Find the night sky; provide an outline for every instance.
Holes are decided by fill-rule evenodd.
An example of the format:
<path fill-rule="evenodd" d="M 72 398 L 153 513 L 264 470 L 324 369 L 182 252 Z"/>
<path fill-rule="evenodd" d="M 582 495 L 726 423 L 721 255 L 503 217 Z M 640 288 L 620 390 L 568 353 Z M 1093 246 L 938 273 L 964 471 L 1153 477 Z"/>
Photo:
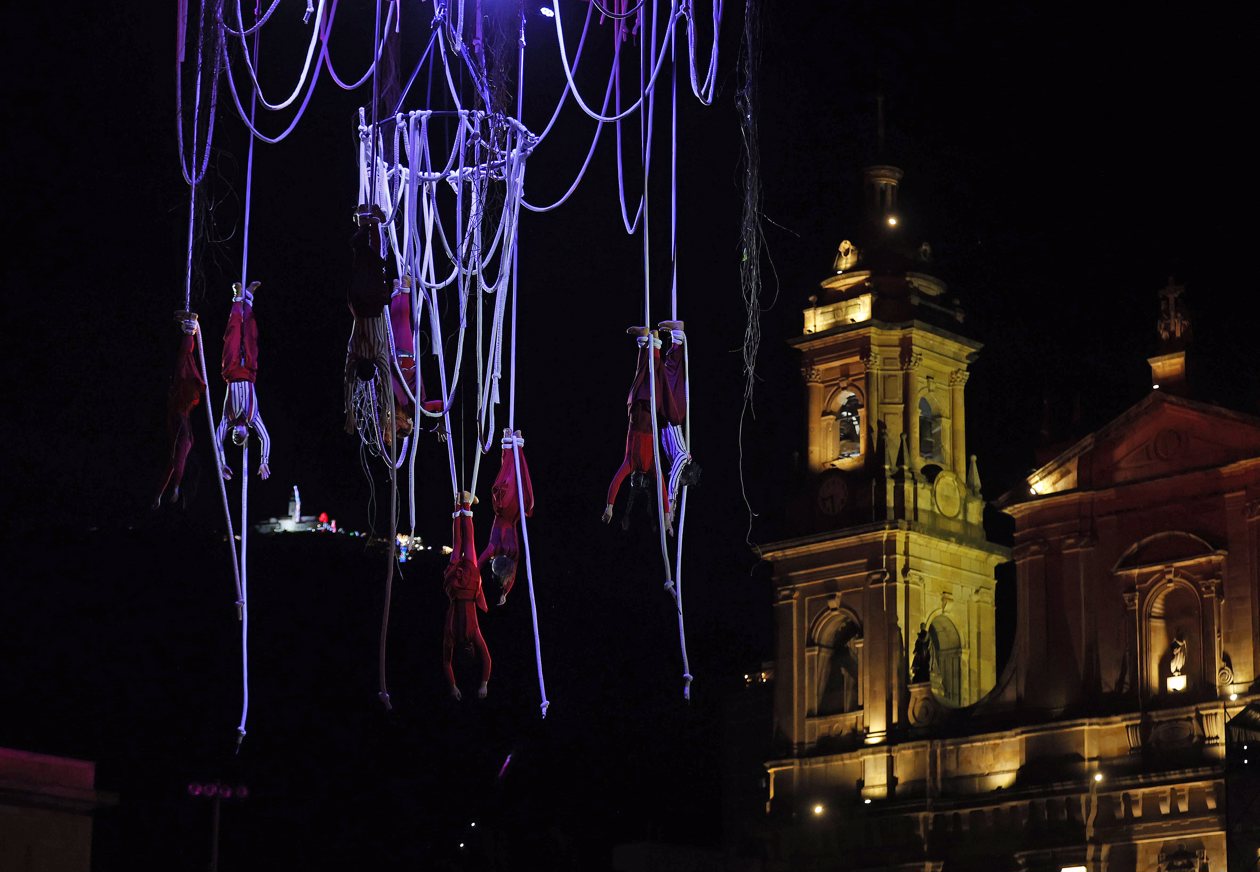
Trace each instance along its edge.
<path fill-rule="evenodd" d="M 704 108 L 679 84 L 680 307 L 692 353 L 694 451 L 705 473 L 689 502 L 684 581 L 694 700 L 682 702 L 676 630 L 652 530 L 642 515 L 629 532 L 598 523 L 608 479 L 621 458 L 634 349 L 623 329 L 642 320 L 641 240 L 621 230 L 611 128 L 580 191 L 557 213 L 523 216 L 517 405 L 539 504 L 530 529 L 550 712 L 540 723 L 524 577 L 508 605 L 483 621 L 496 666 L 488 701 L 450 702 L 440 679 L 441 561 L 434 555 L 406 564 L 396 587 L 390 651 L 393 715 L 376 703 L 376 643 L 385 567 L 382 554 L 347 536 L 251 538 L 251 719 L 240 756 L 231 754 L 241 689 L 230 570 L 201 407 L 184 505 L 148 509 L 165 460 L 164 403 L 182 298 L 187 201 L 175 144 L 174 4 L 145 11 L 108 4 L 20 12 L 5 32 L 7 252 L 1 301 L 11 387 L 3 424 L 4 592 L 0 614 L 0 745 L 98 760 L 98 785 L 121 800 L 98 816 L 95 868 L 202 868 L 208 857 L 209 810 L 183 793 L 192 778 L 249 783 L 252 797 L 225 813 L 222 868 L 256 868 L 282 850 L 293 866 L 341 862 L 435 868 L 609 868 L 610 845 L 639 840 L 720 844 L 723 738 L 745 673 L 771 655 L 770 587 L 752 547 L 781 537 L 803 435 L 799 372 L 786 340 L 800 331 L 800 311 L 860 216 L 859 168 L 876 160 L 903 166 L 903 233 L 932 243 L 941 274 L 968 314 L 962 331 L 986 344 L 968 381 L 969 441 L 991 500 L 1033 467 L 1046 407 L 1053 440 L 1082 435 L 1117 415 L 1149 390 L 1146 356 L 1155 352 L 1156 293 L 1171 275 L 1184 284 L 1195 333 L 1190 372 L 1197 397 L 1260 414 L 1255 291 L 1251 286 L 1253 158 L 1245 135 L 1247 49 L 1241 28 L 1218 16 L 1156 17 L 1084 4 L 765 3 L 759 115 L 767 257 L 755 404 L 741 424 L 743 306 L 739 293 L 740 142 L 733 96 L 743 8 L 726 9 L 717 100 Z M 365 478 L 355 441 L 340 430 L 356 110 L 370 95 L 341 92 L 323 80 L 294 136 L 257 152 L 250 253 L 262 347 L 257 393 L 273 440 L 270 481 L 250 480 L 251 516 L 281 515 L 296 483 L 306 511 L 326 511 L 349 530 L 385 530 L 388 497 L 379 468 Z M 221 101 L 192 294 L 214 360 L 239 265 L 246 139 L 228 99 Z M 528 164 L 527 197 L 549 201 L 568 187 L 589 142 L 593 124 L 572 107 Z M 530 14 L 525 124 L 540 129 L 562 87 L 550 22 Z M 419 535 L 437 547 L 450 541 L 445 456 L 431 439 L 422 446 Z M 345 0 L 332 41 L 338 73 L 358 76 L 367 63 L 373 6 Z M 667 318 L 667 161 L 659 157 L 653 188 L 653 320 Z M 288 22 L 263 49 L 264 84 L 275 94 L 293 87 L 302 29 Z M 406 2 L 403 67 L 413 64 L 432 13 Z M 497 448 L 483 470 L 477 534 L 484 541 Z M 563 2 L 570 41 L 581 27 L 581 4 Z M 876 139 L 876 94 L 885 99 L 884 152 Z M 607 24 L 591 63 L 607 69 Z M 742 747 L 754 769 L 762 749 Z"/>

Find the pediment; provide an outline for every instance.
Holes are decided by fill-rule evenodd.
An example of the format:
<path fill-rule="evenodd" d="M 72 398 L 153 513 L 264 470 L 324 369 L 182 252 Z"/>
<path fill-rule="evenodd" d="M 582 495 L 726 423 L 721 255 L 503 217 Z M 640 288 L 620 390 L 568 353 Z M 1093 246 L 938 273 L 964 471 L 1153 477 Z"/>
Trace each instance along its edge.
<path fill-rule="evenodd" d="M 1170 476 L 1194 470 L 1216 468 L 1247 459 L 1260 458 L 1260 419 L 1216 406 L 1158 392 L 1153 393 L 1094 434 L 1086 437 L 1028 477 L 1029 488 L 1037 497 L 1081 489 L 1099 489 L 1129 482 Z M 1029 498 L 1013 491 L 1003 502 L 1009 504 Z"/>
<path fill-rule="evenodd" d="M 1168 566 L 1186 563 L 1217 555 L 1217 550 L 1211 544 L 1198 536 L 1191 533 L 1178 531 L 1167 531 L 1150 536 L 1129 548 L 1116 564 L 1113 571 L 1117 572 L 1147 568 L 1153 566 Z"/>
<path fill-rule="evenodd" d="M 1129 420 L 1119 419 L 1099 432 L 1087 462 L 1093 487 L 1098 488 L 1133 481 L 1171 476 L 1186 471 L 1219 467 L 1250 458 L 1260 457 L 1260 421 L 1203 404 L 1187 405 L 1175 398 L 1151 403 Z"/>

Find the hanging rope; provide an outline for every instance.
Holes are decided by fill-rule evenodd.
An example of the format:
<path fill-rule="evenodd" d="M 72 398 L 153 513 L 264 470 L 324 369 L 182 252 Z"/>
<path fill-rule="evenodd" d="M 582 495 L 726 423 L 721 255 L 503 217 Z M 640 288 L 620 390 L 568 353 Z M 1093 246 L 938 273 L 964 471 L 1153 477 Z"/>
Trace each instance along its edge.
<path fill-rule="evenodd" d="M 248 497 L 249 463 L 248 440 L 242 444 L 241 506 L 240 511 L 240 559 L 241 593 L 240 609 L 241 617 L 242 706 L 240 719 L 237 729 L 236 748 L 238 752 L 245 736 L 249 702 L 248 647 L 247 533 L 248 529 L 247 513 Z"/>

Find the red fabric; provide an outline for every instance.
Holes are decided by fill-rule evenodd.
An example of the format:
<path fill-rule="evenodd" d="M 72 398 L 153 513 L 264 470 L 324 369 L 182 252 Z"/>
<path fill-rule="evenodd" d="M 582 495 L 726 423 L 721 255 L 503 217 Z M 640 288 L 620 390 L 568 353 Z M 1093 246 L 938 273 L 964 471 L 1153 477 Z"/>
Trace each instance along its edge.
<path fill-rule="evenodd" d="M 687 397 L 686 380 L 682 348 L 680 344 L 672 342 L 663 356 L 659 348 L 653 348 L 652 367 L 655 373 L 658 425 L 684 423 Z M 651 397 L 646 349 L 639 348 L 635 375 L 627 399 L 627 407 L 632 406 L 636 400 L 649 404 Z"/>
<path fill-rule="evenodd" d="M 171 450 L 167 470 L 158 495 L 158 500 L 170 487 L 177 493 L 181 485 L 187 458 L 193 444 L 193 431 L 190 420 L 191 411 L 199 404 L 205 384 L 196 362 L 194 336 L 185 335 L 181 343 L 176 362 L 175 372 L 168 395 L 167 412 L 167 428 L 171 443 Z"/>
<path fill-rule="evenodd" d="M 502 581 L 501 597 L 506 597 L 514 585 L 520 554 L 520 547 L 517 527 L 521 514 L 523 502 L 525 517 L 532 517 L 534 508 L 534 493 L 523 448 L 519 448 L 521 485 L 523 501 L 518 494 L 516 483 L 516 453 L 510 447 L 502 450 L 501 467 L 492 487 L 492 501 L 495 516 L 488 543 L 478 559 L 483 564 L 497 556 L 508 557 L 512 562 L 512 569 Z"/>
<path fill-rule="evenodd" d="M 416 366 L 414 336 L 412 329 L 412 312 L 410 292 L 405 289 L 392 297 L 390 303 L 390 321 L 396 362 L 406 381 L 407 388 L 414 393 L 416 389 Z M 414 418 L 416 411 L 401 383 L 396 370 L 391 380 L 396 403 L 409 416 Z M 433 412 L 441 411 L 442 405 L 440 400 L 427 400 L 422 378 L 419 384 L 419 399 L 424 409 Z"/>
<path fill-rule="evenodd" d="M 255 382 L 258 368 L 258 332 L 257 325 L 252 313 L 252 305 L 244 301 L 233 301 L 227 327 L 224 334 L 221 372 L 225 382 L 242 381 Z"/>
<path fill-rule="evenodd" d="M 651 395 L 646 348 L 640 348 L 634 377 L 627 399 L 629 419 L 624 457 L 609 486 L 605 504 L 614 504 L 623 480 L 632 472 L 643 472 L 655 478 L 654 439 L 651 423 Z M 658 427 L 684 423 L 686 406 L 686 376 L 681 344 L 672 343 L 663 356 L 659 349 L 653 348 L 653 368 L 655 372 L 657 421 Z M 670 510 L 666 482 L 662 476 L 662 501 L 667 515 Z"/>
<path fill-rule="evenodd" d="M 481 681 L 485 684 L 489 679 L 492 663 L 488 648 L 481 633 L 476 610 L 486 611 L 487 607 L 482 590 L 480 574 L 475 546 L 473 522 L 470 514 L 460 514 L 453 520 L 453 549 L 450 561 L 444 572 L 444 590 L 450 600 L 444 628 L 443 651 L 443 669 L 451 688 L 457 687 L 452 664 L 455 645 L 472 644 L 481 661 Z M 459 507 L 468 510 L 467 504 Z"/>

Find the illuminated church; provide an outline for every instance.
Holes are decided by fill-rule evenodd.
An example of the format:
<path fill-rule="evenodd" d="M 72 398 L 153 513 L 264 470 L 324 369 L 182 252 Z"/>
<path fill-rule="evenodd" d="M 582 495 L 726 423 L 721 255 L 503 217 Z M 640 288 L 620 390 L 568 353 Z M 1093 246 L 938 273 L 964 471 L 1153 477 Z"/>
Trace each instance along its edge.
<path fill-rule="evenodd" d="M 900 168 L 874 165 L 866 170 L 867 226 L 839 246 L 833 270 L 805 310 L 797 348 L 805 384 L 810 508 L 799 535 L 761 548 L 773 578 L 776 643 L 773 666 L 774 757 L 766 762 L 767 815 L 778 833 L 767 869 L 1044 870 L 1051 872 L 1210 872 L 1259 868 L 1260 802 L 1234 801 L 1230 785 L 1260 767 L 1260 742 L 1242 750 L 1260 724 L 1260 419 L 1189 398 L 1184 372 L 1189 324 L 1176 285 L 1161 292 L 1160 353 L 1150 359 L 1153 389 L 1143 400 L 1041 466 L 995 504 L 1015 521 L 1013 549 L 986 539 L 979 464 L 966 450 L 966 383 L 981 345 L 966 336 L 958 303 L 934 272 L 930 247 L 901 244 L 897 227 Z M 1009 572 L 1017 603 L 1013 650 L 999 672 L 994 575 Z M 1237 814 L 1255 814 L 1250 837 L 1230 817 L 1231 802 Z"/>

